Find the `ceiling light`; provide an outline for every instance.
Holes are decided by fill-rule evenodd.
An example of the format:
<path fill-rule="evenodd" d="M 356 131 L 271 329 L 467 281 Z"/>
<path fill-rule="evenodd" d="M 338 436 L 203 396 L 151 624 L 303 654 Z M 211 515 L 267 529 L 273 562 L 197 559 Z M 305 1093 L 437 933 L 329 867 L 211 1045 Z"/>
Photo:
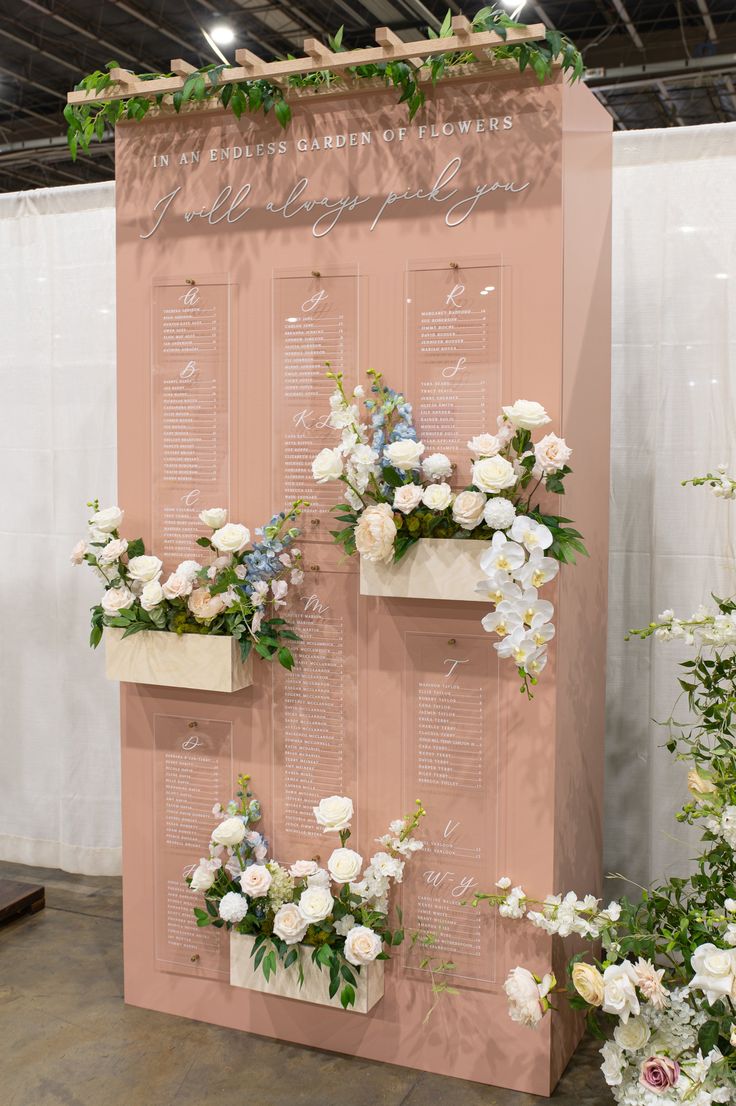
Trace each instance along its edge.
<path fill-rule="evenodd" d="M 209 34 L 213 41 L 219 45 L 225 46 L 231 44 L 234 40 L 235 34 L 231 27 L 225 24 L 217 24 L 211 28 Z"/>
<path fill-rule="evenodd" d="M 729 274 L 725 272 L 719 272 L 714 274 L 715 278 L 721 280 L 725 280 L 729 279 Z"/>

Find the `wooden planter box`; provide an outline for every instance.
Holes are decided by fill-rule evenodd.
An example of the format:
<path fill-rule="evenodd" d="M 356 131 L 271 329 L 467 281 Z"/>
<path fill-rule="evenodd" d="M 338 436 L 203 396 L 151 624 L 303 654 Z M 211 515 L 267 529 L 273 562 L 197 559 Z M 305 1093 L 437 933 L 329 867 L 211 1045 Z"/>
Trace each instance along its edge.
<path fill-rule="evenodd" d="M 410 548 L 398 564 L 373 563 L 360 558 L 360 592 L 364 595 L 441 600 L 483 602 L 482 598 L 475 590 L 475 586 L 484 576 L 479 565 L 481 556 L 490 546 L 491 542 L 471 539 L 439 539 L 423 538 Z"/>
<path fill-rule="evenodd" d="M 233 692 L 252 685 L 253 680 L 252 669 L 253 659 L 251 654 L 246 662 L 242 662 L 238 640 L 229 636 L 186 634 L 179 635 L 165 631 L 142 631 L 123 639 L 123 629 L 106 627 L 104 633 L 106 660 L 106 674 L 108 679 L 126 682 L 224 692 Z"/>
<path fill-rule="evenodd" d="M 287 970 L 280 966 L 267 982 L 260 968 L 256 971 L 251 953 L 255 938 L 233 932 L 230 936 L 230 982 L 232 986 L 343 1010 L 340 1001 L 340 991 L 331 999 L 328 992 L 329 976 L 327 969 L 322 969 L 311 960 L 311 948 L 300 947 L 299 952 L 305 982 L 300 988 L 297 964 L 292 964 Z M 357 983 L 355 1005 L 348 1008 L 348 1012 L 366 1014 L 382 999 L 384 992 L 384 961 L 376 961 L 355 971 Z"/>

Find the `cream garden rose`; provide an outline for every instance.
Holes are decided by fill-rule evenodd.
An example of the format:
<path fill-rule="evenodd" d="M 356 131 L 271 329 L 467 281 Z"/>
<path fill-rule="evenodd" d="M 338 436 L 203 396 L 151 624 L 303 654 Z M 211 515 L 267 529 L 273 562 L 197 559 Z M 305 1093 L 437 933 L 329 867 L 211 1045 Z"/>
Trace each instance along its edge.
<path fill-rule="evenodd" d="M 108 534 L 119 529 L 124 517 L 124 511 L 117 506 L 114 506 L 96 511 L 89 520 L 91 527 L 103 533 Z"/>
<path fill-rule="evenodd" d="M 441 511 L 446 509 L 452 503 L 453 497 L 451 488 L 447 483 L 431 484 L 425 488 L 422 497 L 423 504 L 432 510 Z"/>
<path fill-rule="evenodd" d="M 317 862 L 312 860 L 307 861 L 303 860 L 298 860 L 289 868 L 289 874 L 296 879 L 304 878 L 313 875 L 317 872 L 318 868 Z"/>
<path fill-rule="evenodd" d="M 102 598 L 101 603 L 103 610 L 106 614 L 114 616 L 121 610 L 129 608 L 135 602 L 135 597 L 128 587 L 122 584 L 120 587 L 112 588 L 105 591 Z"/>
<path fill-rule="evenodd" d="M 506 489 L 514 486 L 517 482 L 517 476 L 511 463 L 500 455 L 490 458 L 484 459 L 474 462 L 472 469 L 472 483 L 482 491 L 495 495 Z"/>
<path fill-rule="evenodd" d="M 579 961 L 572 968 L 571 976 L 573 985 L 580 996 L 588 1003 L 593 1006 L 601 1006 L 604 998 L 604 981 L 602 975 L 595 966 Z"/>
<path fill-rule="evenodd" d="M 408 514 L 415 509 L 422 502 L 423 490 L 422 485 L 408 484 L 396 488 L 394 492 L 394 499 L 393 503 L 394 509 L 400 511 L 404 514 Z"/>
<path fill-rule="evenodd" d="M 344 952 L 346 960 L 357 967 L 373 962 L 382 950 L 382 939 L 370 928 L 361 925 L 357 925 L 350 928 L 345 939 L 345 947 Z"/>
<path fill-rule="evenodd" d="M 309 923 L 303 916 L 295 903 L 284 903 L 274 915 L 273 928 L 274 934 L 288 945 L 298 944 L 305 937 Z"/>
<path fill-rule="evenodd" d="M 206 588 L 199 588 L 191 592 L 187 606 L 197 620 L 204 622 L 210 622 L 227 608 L 222 594 L 212 595 Z"/>
<path fill-rule="evenodd" d="M 323 828 L 323 832 L 339 832 L 350 828 L 354 811 L 352 799 L 337 795 L 321 799 L 318 806 L 313 808 L 313 813 L 318 824 Z"/>
<path fill-rule="evenodd" d="M 338 449 L 325 448 L 315 457 L 312 463 L 312 472 L 314 480 L 320 484 L 339 479 L 343 473 L 343 457 Z"/>
<path fill-rule="evenodd" d="M 536 463 L 535 472 L 537 476 L 546 476 L 559 471 L 567 464 L 572 455 L 572 449 L 568 447 L 564 439 L 560 438 L 553 434 L 548 434 L 534 445 L 534 450 Z"/>
<path fill-rule="evenodd" d="M 520 399 L 510 406 L 504 406 L 502 410 L 507 419 L 517 428 L 521 429 L 534 430 L 552 421 L 544 408 L 539 402 Z"/>
<path fill-rule="evenodd" d="M 244 892 L 252 898 L 260 898 L 265 897 L 272 883 L 272 874 L 266 866 L 261 864 L 250 864 L 242 871 L 240 877 L 240 884 Z"/>
<path fill-rule="evenodd" d="M 474 437 L 467 443 L 467 447 L 474 459 L 479 460 L 483 458 L 493 457 L 499 453 L 503 444 L 499 438 L 495 435 L 484 433 Z"/>
<path fill-rule="evenodd" d="M 361 514 L 355 529 L 355 541 L 358 552 L 369 561 L 378 562 L 390 562 L 393 556 L 393 544 L 397 533 L 391 505 L 383 502 L 367 507 Z"/>
<path fill-rule="evenodd" d="M 158 580 L 152 580 L 144 585 L 141 594 L 141 605 L 145 611 L 151 611 L 161 603 L 165 599 L 162 587 Z"/>
<path fill-rule="evenodd" d="M 486 497 L 482 492 L 464 491 L 456 495 L 453 505 L 452 516 L 454 521 L 464 529 L 469 530 L 475 529 L 483 520 L 486 503 Z"/>
<path fill-rule="evenodd" d="M 132 558 L 128 561 L 127 570 L 130 578 L 144 584 L 157 579 L 160 575 L 163 567 L 163 563 L 158 557 L 150 555 L 144 555 Z"/>
<path fill-rule="evenodd" d="M 246 832 L 244 823 L 241 818 L 231 817 L 221 822 L 213 831 L 211 836 L 212 840 L 216 844 L 232 848 L 242 842 Z"/>
<path fill-rule="evenodd" d="M 178 570 L 171 574 L 162 586 L 162 590 L 165 597 L 170 600 L 180 598 L 184 598 L 191 594 L 193 586 L 193 578 L 188 576 Z"/>
<path fill-rule="evenodd" d="M 736 949 L 723 950 L 711 943 L 704 943 L 696 948 L 691 960 L 694 975 L 689 985 L 691 990 L 699 990 L 704 992 L 708 1003 L 713 1004 L 726 995 L 734 995 L 735 990 L 736 960 Z"/>
<path fill-rule="evenodd" d="M 650 1038 L 651 1033 L 646 1021 L 641 1016 L 629 1018 L 627 1023 L 621 1023 L 614 1029 L 614 1039 L 620 1047 L 628 1051 L 636 1051 L 644 1047 Z"/>
<path fill-rule="evenodd" d="M 363 860 L 362 856 L 353 850 L 346 848 L 340 848 L 333 851 L 327 862 L 327 868 L 334 882 L 341 884 L 349 883 L 358 879 L 362 868 Z"/>
<path fill-rule="evenodd" d="M 418 442 L 411 439 L 402 439 L 391 443 L 384 448 L 384 454 L 393 466 L 406 471 L 420 468 L 420 459 L 425 450 L 422 442 Z"/>
<path fill-rule="evenodd" d="M 250 541 L 250 531 L 244 525 L 235 523 L 227 523 L 214 532 L 211 539 L 212 545 L 222 553 L 230 554 L 241 552 Z"/>
<path fill-rule="evenodd" d="M 330 915 L 334 905 L 334 901 L 329 888 L 313 885 L 308 887 L 303 891 L 298 903 L 298 909 L 303 919 L 309 924 L 315 924 L 324 920 Z"/>
<path fill-rule="evenodd" d="M 214 530 L 216 530 L 224 526 L 227 520 L 228 511 L 224 508 L 208 508 L 199 513 L 199 520 L 206 526 Z"/>
<path fill-rule="evenodd" d="M 111 565 L 118 561 L 126 552 L 128 548 L 128 543 L 126 539 L 111 539 L 97 554 L 97 558 L 98 564 L 106 566 Z"/>
<path fill-rule="evenodd" d="M 631 1015 L 639 1015 L 640 1007 L 636 991 L 637 976 L 633 965 L 628 961 L 624 961 L 618 964 L 609 965 L 603 972 L 604 994 L 602 1008 L 604 1012 L 616 1015 L 620 1018 L 622 1023 L 626 1023 Z"/>

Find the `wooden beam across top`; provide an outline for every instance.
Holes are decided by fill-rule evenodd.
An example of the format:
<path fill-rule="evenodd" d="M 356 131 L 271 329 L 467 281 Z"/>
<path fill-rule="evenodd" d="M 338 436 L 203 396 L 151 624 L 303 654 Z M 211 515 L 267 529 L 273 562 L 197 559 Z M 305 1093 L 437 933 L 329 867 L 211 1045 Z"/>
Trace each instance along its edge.
<path fill-rule="evenodd" d="M 228 83 L 262 78 L 278 83 L 287 77 L 327 70 L 339 72 L 351 67 L 393 60 L 421 64 L 420 59 L 443 53 L 470 52 L 477 58 L 485 59 L 488 48 L 545 39 L 546 27 L 542 24 L 508 29 L 505 39 L 493 31 L 473 32 L 467 18 L 455 16 L 452 22 L 453 35 L 432 40 L 427 38 L 405 42 L 387 28 L 378 28 L 376 34 L 377 46 L 345 51 L 334 52 L 313 37 L 305 40 L 305 57 L 267 63 L 248 50 L 236 50 L 237 66 L 223 68 L 213 87 Z M 171 65 L 174 76 L 140 81 L 129 70 L 111 69 L 113 84 L 100 92 L 77 90 L 68 93 L 67 102 L 73 104 L 103 102 L 126 96 L 153 97 L 162 93 L 172 93 L 182 89 L 189 73 L 195 70 L 186 62 L 178 58 Z"/>

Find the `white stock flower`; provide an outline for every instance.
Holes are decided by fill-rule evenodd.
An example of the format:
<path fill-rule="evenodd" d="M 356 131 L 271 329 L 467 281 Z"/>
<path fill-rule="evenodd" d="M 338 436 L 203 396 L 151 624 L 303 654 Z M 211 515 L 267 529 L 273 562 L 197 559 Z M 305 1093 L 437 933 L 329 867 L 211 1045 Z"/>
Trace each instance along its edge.
<path fill-rule="evenodd" d="M 128 547 L 128 542 L 124 539 L 112 539 L 97 554 L 98 563 L 105 566 L 110 565 L 118 561 L 125 553 Z"/>
<path fill-rule="evenodd" d="M 483 492 L 463 491 L 456 496 L 453 503 L 452 517 L 455 522 L 465 530 L 475 529 L 483 521 L 486 498 Z"/>
<path fill-rule="evenodd" d="M 451 504 L 453 497 L 452 491 L 450 485 L 443 483 L 434 483 L 427 486 L 424 490 L 422 497 L 422 501 L 425 506 L 432 510 L 440 511 L 444 510 Z"/>
<path fill-rule="evenodd" d="M 238 553 L 246 547 L 250 540 L 250 530 L 241 524 L 233 523 L 227 523 L 215 531 L 211 538 L 212 545 L 222 553 Z"/>
<path fill-rule="evenodd" d="M 242 842 L 245 835 L 245 825 L 241 818 L 237 817 L 231 817 L 220 823 L 213 831 L 211 837 L 212 841 L 221 846 L 232 847 Z"/>
<path fill-rule="evenodd" d="M 273 924 L 273 933 L 288 945 L 296 944 L 303 940 L 309 924 L 299 910 L 298 906 L 293 903 L 285 903 L 279 908 L 274 917 Z"/>
<path fill-rule="evenodd" d="M 630 1018 L 627 1023 L 621 1023 L 614 1029 L 614 1039 L 620 1047 L 628 1051 L 636 1051 L 644 1047 L 650 1039 L 651 1031 L 646 1021 L 640 1016 Z"/>
<path fill-rule="evenodd" d="M 607 1041 L 600 1050 L 603 1060 L 601 1067 L 601 1071 L 608 1086 L 619 1086 L 622 1081 L 623 1068 L 626 1062 L 624 1057 L 622 1048 L 616 1043 L 611 1041 Z"/>
<path fill-rule="evenodd" d="M 188 597 L 192 590 L 193 584 L 192 578 L 183 574 L 178 570 L 169 576 L 163 585 L 162 590 L 165 597 L 170 600 Z"/>
<path fill-rule="evenodd" d="M 502 532 L 498 531 L 494 534 L 490 548 L 485 551 L 480 559 L 480 568 L 488 576 L 500 571 L 507 573 L 516 573 L 524 564 L 526 557 L 524 550 L 521 546 L 508 540 Z"/>
<path fill-rule="evenodd" d="M 118 529 L 123 521 L 124 511 L 117 506 L 113 506 L 98 511 L 91 516 L 89 523 L 91 527 L 105 534 L 109 534 Z"/>
<path fill-rule="evenodd" d="M 637 975 L 634 967 L 629 961 L 624 961 L 618 964 L 609 965 L 603 972 L 604 988 L 604 997 L 602 1008 L 605 1012 L 618 1016 L 625 1025 L 631 1015 L 638 1015 L 640 1011 L 639 1001 L 636 992 Z"/>
<path fill-rule="evenodd" d="M 392 879 L 397 882 L 402 882 L 404 867 L 404 862 L 386 852 L 379 852 L 372 857 L 370 863 L 371 870 L 379 876 L 385 879 Z"/>
<path fill-rule="evenodd" d="M 547 527 L 524 515 L 516 516 L 511 528 L 510 535 L 513 540 L 524 545 L 531 554 L 535 549 L 546 550 L 553 543 L 553 535 Z"/>
<path fill-rule="evenodd" d="M 245 896 L 234 892 L 228 892 L 223 897 L 219 904 L 219 914 L 222 919 L 232 924 L 236 925 L 243 920 L 248 911 L 248 901 Z"/>
<path fill-rule="evenodd" d="M 373 962 L 382 950 L 382 939 L 371 929 L 362 925 L 357 925 L 350 928 L 345 940 L 344 956 L 354 966 L 361 966 Z"/>
<path fill-rule="evenodd" d="M 516 510 L 514 504 L 509 500 L 500 496 L 496 496 L 487 501 L 484 512 L 484 517 L 485 521 L 489 527 L 495 530 L 507 530 L 512 524 L 516 516 Z"/>
<path fill-rule="evenodd" d="M 244 892 L 252 898 L 261 898 L 266 896 L 272 882 L 272 874 L 266 866 L 261 864 L 250 864 L 240 873 L 240 884 Z"/>
<path fill-rule="evenodd" d="M 515 486 L 518 478 L 511 463 L 501 456 L 497 456 L 475 461 L 472 467 L 472 484 L 482 491 L 495 495 L 506 489 Z"/>
<path fill-rule="evenodd" d="M 505 899 L 498 907 L 499 914 L 503 917 L 517 919 L 524 917 L 526 906 L 526 897 L 525 893 L 521 887 L 518 886 L 511 889 Z"/>
<path fill-rule="evenodd" d="M 325 887 L 312 885 L 307 887 L 302 893 L 298 903 L 298 908 L 301 915 L 308 924 L 318 923 L 328 917 L 332 910 L 334 901 L 329 889 Z"/>
<path fill-rule="evenodd" d="M 420 459 L 424 451 L 424 446 L 422 442 L 417 442 L 411 439 L 402 439 L 391 443 L 384 448 L 384 454 L 389 461 L 391 465 L 402 470 L 413 470 L 420 468 Z"/>
<path fill-rule="evenodd" d="M 323 828 L 323 832 L 338 832 L 349 829 L 354 811 L 352 798 L 335 795 L 321 799 L 318 806 L 313 808 L 313 813 L 318 824 Z"/>
<path fill-rule="evenodd" d="M 146 583 L 158 578 L 160 576 L 163 566 L 162 562 L 158 557 L 149 555 L 143 555 L 129 559 L 127 567 L 128 573 L 131 578 L 142 583 Z"/>
<path fill-rule="evenodd" d="M 394 496 L 393 505 L 395 510 L 400 510 L 404 515 L 408 514 L 413 510 L 421 503 L 423 494 L 423 489 L 421 485 L 411 484 L 407 484 L 396 488 L 394 491 Z"/>
<path fill-rule="evenodd" d="M 324 448 L 312 461 L 312 473 L 314 480 L 318 483 L 326 483 L 330 481 L 338 480 L 343 473 L 343 459 L 339 450 L 335 449 Z"/>
<path fill-rule="evenodd" d="M 536 462 L 534 474 L 546 476 L 557 472 L 563 468 L 571 458 L 572 450 L 564 440 L 553 434 L 548 434 L 534 445 L 534 450 Z"/>
<path fill-rule="evenodd" d="M 136 599 L 133 593 L 124 585 L 119 587 L 108 589 L 103 595 L 101 603 L 104 612 L 109 615 L 114 616 L 121 610 L 130 608 Z"/>
<path fill-rule="evenodd" d="M 421 464 L 422 471 L 426 479 L 431 480 L 446 478 L 452 475 L 452 464 L 449 458 L 445 455 L 441 453 L 434 453 L 424 459 Z"/>
<path fill-rule="evenodd" d="M 713 1004 L 725 995 L 730 995 L 734 988 L 734 975 L 736 971 L 736 949 L 721 950 L 711 943 L 704 943 L 696 948 L 691 958 L 691 963 L 694 973 L 689 985 L 690 990 L 698 990 L 703 991 L 709 1004 Z"/>
<path fill-rule="evenodd" d="M 525 1026 L 537 1027 L 549 1005 L 546 995 L 554 984 L 554 977 L 546 974 L 541 984 L 537 982 L 533 974 L 523 967 L 515 967 L 509 974 L 504 984 L 504 990 L 507 996 L 509 1006 L 508 1013 L 512 1020 Z"/>
<path fill-rule="evenodd" d="M 362 868 L 363 860 L 362 856 L 349 848 L 338 848 L 332 852 L 327 862 L 327 868 L 332 878 L 336 883 L 343 884 L 355 881 L 359 876 Z"/>
<path fill-rule="evenodd" d="M 365 508 L 360 516 L 355 529 L 355 542 L 358 553 L 368 561 L 389 563 L 393 558 L 394 542 L 397 533 L 391 505 L 387 503 L 379 503 Z"/>
<path fill-rule="evenodd" d="M 508 877 L 502 877 L 497 880 L 495 885 L 499 888 L 503 890 L 509 889 L 512 885 L 512 880 Z"/>
<path fill-rule="evenodd" d="M 484 458 L 492 457 L 499 453 L 502 446 L 501 440 L 495 435 L 484 433 L 474 437 L 467 443 L 467 447 L 475 461 Z"/>
<path fill-rule="evenodd" d="M 535 401 L 520 399 L 510 406 L 502 407 L 503 413 L 513 426 L 521 429 L 534 430 L 552 421 L 543 406 Z"/>
<path fill-rule="evenodd" d="M 151 611 L 161 603 L 165 598 L 162 587 L 158 580 L 152 580 L 144 585 L 141 594 L 141 605 L 144 610 Z"/>
<path fill-rule="evenodd" d="M 204 525 L 213 530 L 217 530 L 226 524 L 228 512 L 226 508 L 208 508 L 199 513 L 199 519 Z"/>

